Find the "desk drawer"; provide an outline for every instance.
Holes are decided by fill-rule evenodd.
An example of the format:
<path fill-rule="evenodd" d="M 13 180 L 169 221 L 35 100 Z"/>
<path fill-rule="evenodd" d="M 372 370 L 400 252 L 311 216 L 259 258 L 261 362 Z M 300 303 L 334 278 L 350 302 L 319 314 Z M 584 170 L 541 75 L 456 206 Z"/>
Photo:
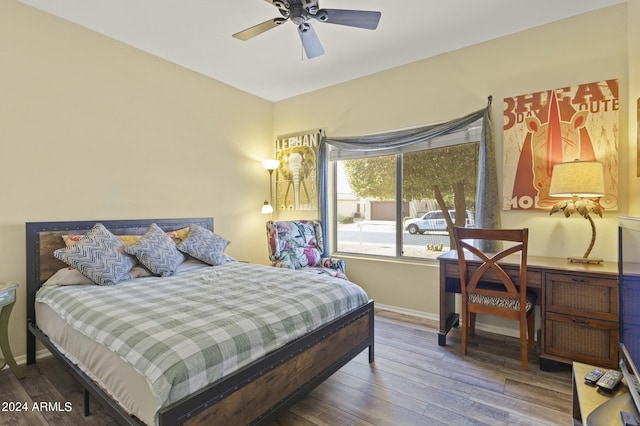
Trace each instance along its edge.
<path fill-rule="evenodd" d="M 545 279 L 545 312 L 556 312 L 569 315 L 616 322 L 618 321 L 618 296 L 617 279 L 595 278 L 588 275 L 547 273 Z"/>
<path fill-rule="evenodd" d="M 570 360 L 616 368 L 618 360 L 618 347 L 619 331 L 617 323 L 547 312 L 545 322 L 544 353 L 565 358 Z"/>
<path fill-rule="evenodd" d="M 542 271 L 535 269 L 527 269 L 527 279 L 528 281 L 527 286 L 533 288 L 542 288 Z M 459 265 L 456 263 L 448 263 L 444 265 L 445 273 L 447 277 L 459 277 L 460 273 Z M 507 265 L 503 265 L 504 269 L 511 278 L 517 283 L 519 283 L 519 270 L 517 266 Z M 482 280 L 482 281 L 493 282 L 501 282 L 494 271 L 487 271 Z M 476 264 L 470 263 L 472 269 L 475 270 L 479 266 Z"/>

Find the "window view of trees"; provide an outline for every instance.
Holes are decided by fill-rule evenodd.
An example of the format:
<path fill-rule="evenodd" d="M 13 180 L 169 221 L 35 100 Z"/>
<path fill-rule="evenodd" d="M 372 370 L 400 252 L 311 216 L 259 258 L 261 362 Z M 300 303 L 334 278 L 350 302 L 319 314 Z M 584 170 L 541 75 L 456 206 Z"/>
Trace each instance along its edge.
<path fill-rule="evenodd" d="M 464 189 L 465 221 L 467 227 L 473 223 L 478 166 L 478 143 L 468 143 L 402 154 L 388 156 L 337 161 L 338 172 L 336 186 L 338 251 L 388 256 L 402 256 L 424 258 L 434 258 L 451 247 L 446 223 L 436 198 L 435 187 L 439 189 L 450 215 L 454 215 L 454 184 L 462 183 Z M 402 218 L 397 218 L 398 200 L 402 200 L 401 208 Z M 400 191 L 396 182 L 402 182 Z"/>

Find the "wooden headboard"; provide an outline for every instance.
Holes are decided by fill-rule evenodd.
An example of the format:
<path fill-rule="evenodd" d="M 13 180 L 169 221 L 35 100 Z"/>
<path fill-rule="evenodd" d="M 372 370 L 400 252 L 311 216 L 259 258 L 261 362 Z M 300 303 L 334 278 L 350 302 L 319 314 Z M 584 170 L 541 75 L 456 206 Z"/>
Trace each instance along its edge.
<path fill-rule="evenodd" d="M 61 222 L 32 222 L 26 223 L 26 251 L 27 285 L 27 324 L 35 324 L 35 311 L 34 306 L 36 293 L 43 283 L 57 271 L 67 265 L 57 259 L 53 255 L 54 250 L 65 247 L 62 235 L 73 235 L 84 234 L 97 223 L 101 223 L 115 235 L 143 235 L 152 223 L 156 223 L 160 227 L 166 231 L 177 230 L 195 224 L 213 231 L 213 218 L 177 218 L 174 219 L 106 220 L 81 221 Z M 35 337 L 27 331 L 27 357 L 31 353 L 35 354 Z"/>

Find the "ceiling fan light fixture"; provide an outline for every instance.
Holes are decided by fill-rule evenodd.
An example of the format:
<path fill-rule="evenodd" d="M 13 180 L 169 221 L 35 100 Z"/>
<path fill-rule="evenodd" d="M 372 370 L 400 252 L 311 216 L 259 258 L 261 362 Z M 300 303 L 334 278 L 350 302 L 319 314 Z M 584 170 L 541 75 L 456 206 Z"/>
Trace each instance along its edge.
<path fill-rule="evenodd" d="M 300 5 L 294 5 L 289 9 L 290 11 L 290 15 L 289 19 L 296 25 L 300 25 L 308 20 L 309 18 L 305 13 L 305 9 Z"/>
<path fill-rule="evenodd" d="M 312 26 L 308 22 L 312 17 L 319 22 L 375 30 L 381 17 L 381 12 L 339 9 L 320 9 L 318 0 L 266 0 L 279 9 L 282 17 L 269 20 L 251 27 L 232 35 L 234 37 L 241 40 L 248 40 L 273 28 L 289 20 L 296 25 L 306 54 L 309 59 L 322 55 L 324 50 Z"/>

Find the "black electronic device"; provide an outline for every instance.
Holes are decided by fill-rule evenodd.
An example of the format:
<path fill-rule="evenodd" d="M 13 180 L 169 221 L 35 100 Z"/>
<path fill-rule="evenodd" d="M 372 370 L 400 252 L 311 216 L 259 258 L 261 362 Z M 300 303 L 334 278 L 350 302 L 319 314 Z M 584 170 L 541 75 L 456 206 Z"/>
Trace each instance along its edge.
<path fill-rule="evenodd" d="M 605 373 L 603 370 L 595 369 L 591 371 L 584 377 L 584 379 L 585 383 L 591 385 L 595 385 L 597 382 Z"/>
<path fill-rule="evenodd" d="M 623 377 L 622 373 L 616 370 L 608 370 L 597 382 L 596 384 L 598 388 L 606 391 L 613 391 L 616 387 L 621 381 Z"/>
<path fill-rule="evenodd" d="M 619 347 L 620 369 L 623 374 L 637 412 L 640 412 L 640 362 L 640 233 L 640 218 L 619 217 L 618 246 L 619 287 L 620 335 L 620 343 Z"/>
<path fill-rule="evenodd" d="M 640 218 L 620 217 L 618 232 L 618 262 L 619 274 L 618 278 L 619 306 L 619 355 L 620 361 L 619 365 L 629 392 L 623 392 L 598 407 L 589 414 L 585 424 L 589 426 L 598 426 L 616 424 L 621 424 L 622 412 L 632 413 L 633 417 L 625 416 L 631 426 L 640 418 L 639 410 L 640 406 L 640 343 Z M 622 424 L 627 424 L 623 417 Z"/>

